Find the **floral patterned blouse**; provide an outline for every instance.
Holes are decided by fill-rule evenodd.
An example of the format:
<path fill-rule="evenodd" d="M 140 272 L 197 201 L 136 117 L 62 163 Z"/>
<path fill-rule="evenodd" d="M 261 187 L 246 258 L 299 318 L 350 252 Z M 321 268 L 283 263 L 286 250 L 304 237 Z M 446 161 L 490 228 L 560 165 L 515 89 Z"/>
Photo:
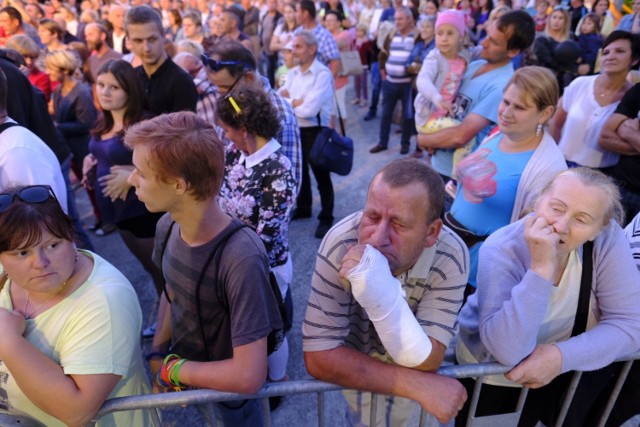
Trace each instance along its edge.
<path fill-rule="evenodd" d="M 228 144 L 225 148 L 225 174 L 220 193 L 219 204 L 226 213 L 239 219 L 251 227 L 264 242 L 269 259 L 271 268 L 285 264 L 289 256 L 288 239 L 288 230 L 291 210 L 295 201 L 296 185 L 291 169 L 291 162 L 281 153 L 280 144 L 272 138 L 266 145 L 251 155 L 247 155 L 239 150 L 234 144 Z"/>

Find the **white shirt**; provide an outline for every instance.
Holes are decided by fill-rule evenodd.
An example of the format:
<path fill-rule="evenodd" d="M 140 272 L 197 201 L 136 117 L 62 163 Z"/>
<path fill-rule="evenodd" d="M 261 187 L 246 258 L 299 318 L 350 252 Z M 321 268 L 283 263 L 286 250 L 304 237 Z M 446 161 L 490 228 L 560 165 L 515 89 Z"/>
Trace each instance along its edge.
<path fill-rule="evenodd" d="M 13 126 L 0 133 L 0 191 L 12 187 L 26 185 L 34 185 L 43 184 L 51 186 L 64 211 L 67 212 L 67 192 L 65 183 L 58 160 L 54 153 L 41 139 L 26 128 L 21 126 Z M 9 118 L 5 121 L 16 123 L 13 119 Z"/>
<path fill-rule="evenodd" d="M 563 127 L 561 137 L 558 144 L 566 159 L 579 165 L 594 168 L 603 168 L 615 165 L 619 159 L 619 155 L 601 148 L 598 143 L 599 136 L 605 123 L 618 106 L 619 101 L 605 106 L 600 106 L 594 96 L 594 86 L 597 75 L 576 78 L 566 89 L 562 98 L 562 107 L 567 112 L 567 117 Z"/>
<path fill-rule="evenodd" d="M 114 31 L 112 35 L 113 44 L 113 48 L 116 52 L 123 53 L 124 45 L 124 40 L 127 32 L 123 32 L 121 36 L 118 36 Z"/>
<path fill-rule="evenodd" d="M 333 77 L 330 70 L 315 58 L 310 67 L 305 72 L 301 71 L 300 66 L 296 66 L 288 72 L 286 81 L 284 86 L 278 90 L 281 95 L 285 90 L 289 92 L 289 96 L 287 99 L 290 103 L 296 99 L 303 99 L 303 103 L 293 109 L 298 121 L 300 128 L 318 126 L 317 114 L 320 113 L 320 125 L 325 127 L 329 125 L 334 106 L 334 86 Z"/>

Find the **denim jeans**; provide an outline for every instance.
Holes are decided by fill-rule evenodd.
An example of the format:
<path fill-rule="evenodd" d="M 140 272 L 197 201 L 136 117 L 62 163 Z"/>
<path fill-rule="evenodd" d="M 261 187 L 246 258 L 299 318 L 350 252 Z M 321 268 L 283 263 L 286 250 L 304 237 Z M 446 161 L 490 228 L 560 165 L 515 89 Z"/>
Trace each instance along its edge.
<path fill-rule="evenodd" d="M 374 62 L 371 66 L 371 84 L 372 90 L 371 101 L 369 111 L 375 114 L 377 110 L 381 88 L 381 77 L 379 69 L 379 62 Z"/>
<path fill-rule="evenodd" d="M 405 83 L 392 83 L 387 80 L 382 82 L 382 93 L 383 97 L 382 106 L 383 107 L 380 128 L 380 136 L 379 145 L 386 148 L 388 145 L 393 112 L 398 101 L 400 100 L 402 104 L 402 130 L 401 145 L 407 148 L 410 144 L 410 139 L 413 132 L 412 125 L 413 121 L 412 100 L 412 86 L 411 82 Z"/>

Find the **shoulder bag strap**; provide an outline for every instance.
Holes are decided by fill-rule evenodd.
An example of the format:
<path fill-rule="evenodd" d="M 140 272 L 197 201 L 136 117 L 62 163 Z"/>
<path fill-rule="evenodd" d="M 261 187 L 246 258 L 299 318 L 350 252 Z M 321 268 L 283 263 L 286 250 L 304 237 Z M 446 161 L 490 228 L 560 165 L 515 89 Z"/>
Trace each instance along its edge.
<path fill-rule="evenodd" d="M 586 329 L 588 317 L 590 300 L 590 294 L 593 276 L 593 241 L 587 241 L 583 246 L 583 262 L 578 305 L 574 325 L 571 336 L 575 336 L 583 333 Z"/>

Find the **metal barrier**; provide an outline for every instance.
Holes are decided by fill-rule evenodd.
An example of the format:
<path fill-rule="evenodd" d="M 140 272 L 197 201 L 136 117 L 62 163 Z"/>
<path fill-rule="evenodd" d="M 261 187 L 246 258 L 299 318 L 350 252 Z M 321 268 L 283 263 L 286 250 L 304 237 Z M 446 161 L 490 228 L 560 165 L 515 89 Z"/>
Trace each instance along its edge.
<path fill-rule="evenodd" d="M 94 425 L 103 416 L 113 412 L 140 409 L 153 409 L 153 424 L 160 427 L 160 421 L 157 410 L 162 407 L 195 405 L 242 399 L 263 399 L 263 417 L 265 427 L 271 427 L 271 419 L 268 401 L 268 397 L 313 393 L 317 393 L 318 411 L 318 426 L 324 426 L 324 393 L 345 389 L 341 386 L 311 379 L 272 383 L 268 383 L 256 394 L 250 395 L 209 390 L 194 390 L 161 394 L 132 396 L 112 399 L 105 402 L 90 425 Z M 471 397 L 467 427 L 495 426 L 498 421 L 507 422 L 511 425 L 516 425 L 522 411 L 528 390 L 527 386 L 523 387 L 515 413 L 481 417 L 474 417 L 484 376 L 504 374 L 512 368 L 496 363 L 483 363 L 478 364 L 444 366 L 438 370 L 439 374 L 455 378 L 477 377 L 474 391 Z M 625 362 L 617 378 L 612 392 L 597 427 L 604 427 L 634 360 L 640 359 L 640 353 L 630 358 L 619 359 Z M 575 372 L 568 388 L 556 426 L 560 427 L 565 418 L 583 372 Z M 421 408 L 419 426 L 425 426 L 428 420 L 434 418 Z M 371 419 L 375 419 L 377 406 L 373 395 L 371 401 Z"/>

